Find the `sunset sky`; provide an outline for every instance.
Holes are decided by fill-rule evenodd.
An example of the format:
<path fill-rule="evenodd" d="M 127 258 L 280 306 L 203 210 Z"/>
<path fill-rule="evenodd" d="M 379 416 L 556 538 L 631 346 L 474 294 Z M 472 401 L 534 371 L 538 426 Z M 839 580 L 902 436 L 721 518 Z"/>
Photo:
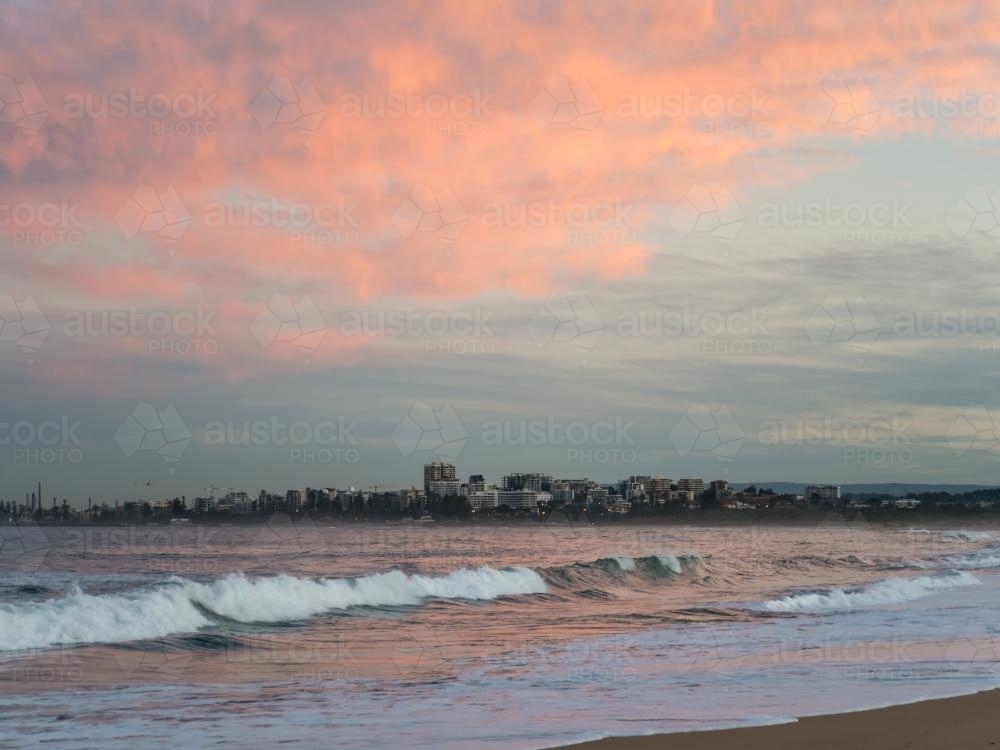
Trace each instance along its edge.
<path fill-rule="evenodd" d="M 172 4 L 15 2 L 0 7 L 0 333 L 2 499 L 21 499 L 41 479 L 47 501 L 196 495 L 212 484 L 245 490 L 421 484 L 423 462 L 454 459 L 460 475 L 533 471 L 609 482 L 634 473 L 750 481 L 999 483 L 999 429 L 1000 311 L 1000 168 L 1000 7 L 952 2 L 773 2 L 722 3 L 432 4 L 401 2 Z M 258 444 L 230 445 L 255 420 L 268 424 Z M 286 443 L 273 423 L 298 425 Z M 513 440 L 534 420 L 545 428 Z"/>

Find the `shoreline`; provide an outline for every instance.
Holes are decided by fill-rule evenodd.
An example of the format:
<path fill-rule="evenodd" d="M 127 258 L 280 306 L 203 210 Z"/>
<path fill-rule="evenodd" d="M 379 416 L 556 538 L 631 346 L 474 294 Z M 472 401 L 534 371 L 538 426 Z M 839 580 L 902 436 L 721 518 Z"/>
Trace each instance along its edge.
<path fill-rule="evenodd" d="M 54 523 L 47 521 L 28 520 L 40 528 L 84 528 L 152 526 L 180 528 L 202 526 L 249 526 L 265 524 L 277 517 L 292 522 L 308 517 L 313 523 L 349 526 L 435 527 L 501 527 L 505 526 L 562 525 L 597 528 L 690 527 L 718 528 L 754 526 L 789 527 L 808 527 L 821 523 L 832 515 L 850 519 L 860 517 L 873 527 L 902 529 L 924 527 L 949 529 L 956 526 L 1000 528 L 1000 511 L 946 511 L 930 512 L 915 510 L 858 509 L 838 507 L 825 507 L 755 511 L 708 510 L 657 514 L 619 518 L 568 516 L 557 513 L 545 520 L 536 517 L 506 518 L 485 516 L 465 518 L 441 518 L 427 524 L 408 518 L 375 517 L 361 518 L 325 512 L 229 514 L 202 514 L 178 516 L 184 523 L 171 523 L 172 517 L 100 519 Z"/>
<path fill-rule="evenodd" d="M 785 722 L 738 728 L 605 738 L 562 746 L 563 750 L 770 750 L 777 747 L 807 747 L 813 750 L 950 750 L 954 748 L 987 748 L 1000 745 L 1000 722 L 996 718 L 1000 708 L 1000 686 L 975 693 L 952 697 L 921 700 L 879 708 L 796 718 Z"/>

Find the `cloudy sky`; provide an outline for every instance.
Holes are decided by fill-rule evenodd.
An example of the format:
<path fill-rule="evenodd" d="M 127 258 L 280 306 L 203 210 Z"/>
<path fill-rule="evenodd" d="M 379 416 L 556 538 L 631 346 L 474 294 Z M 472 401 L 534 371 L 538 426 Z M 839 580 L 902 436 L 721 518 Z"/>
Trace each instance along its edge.
<path fill-rule="evenodd" d="M 22 498 L 36 481 L 73 502 L 197 494 L 210 484 L 244 489 L 421 484 L 424 461 L 454 459 L 461 475 L 533 471 L 610 481 L 634 473 L 757 481 L 999 483 L 994 422 L 1000 427 L 1000 312 L 995 292 L 1000 276 L 1000 81 L 996 73 L 1000 11 L 977 3 L 679 3 L 497 4 L 388 2 L 161 4 L 155 3 L 9 3 L 0 10 L 0 336 L 2 498 Z"/>

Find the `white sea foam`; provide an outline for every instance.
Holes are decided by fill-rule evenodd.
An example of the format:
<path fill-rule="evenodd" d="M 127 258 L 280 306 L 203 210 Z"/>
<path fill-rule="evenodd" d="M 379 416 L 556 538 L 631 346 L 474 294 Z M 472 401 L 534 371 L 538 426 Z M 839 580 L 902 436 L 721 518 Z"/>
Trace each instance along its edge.
<path fill-rule="evenodd" d="M 946 575 L 911 578 L 889 578 L 859 589 L 852 590 L 836 589 L 822 593 L 796 594 L 765 602 L 763 606 L 770 611 L 781 612 L 818 612 L 843 609 L 852 609 L 907 602 L 941 591 L 957 587 L 977 585 L 981 582 L 969 573 L 958 572 Z"/>
<path fill-rule="evenodd" d="M 0 651 L 42 648 L 58 644 L 103 643 L 159 638 L 166 634 L 192 632 L 210 624 L 210 620 L 196 608 L 182 587 L 164 586 L 159 588 L 113 595 L 94 596 L 76 590 L 66 597 L 42 602 L 26 602 L 15 604 L 0 604 Z"/>
<path fill-rule="evenodd" d="M 42 648 L 58 644 L 109 643 L 159 638 L 175 634 L 190 633 L 212 624 L 211 613 L 242 622 L 279 622 L 306 618 L 320 613 L 360 606 L 416 605 L 427 598 L 486 600 L 512 595 L 546 592 L 546 583 L 536 571 L 527 568 L 497 569 L 485 567 L 457 570 L 441 577 L 410 575 L 397 571 L 348 579 L 313 579 L 282 576 L 252 579 L 236 573 L 206 584 L 175 577 L 159 586 L 121 594 L 94 596 L 76 590 L 64 598 L 45 601 L 0 604 L 0 651 Z"/>
<path fill-rule="evenodd" d="M 613 558 L 620 568 L 624 571 L 634 571 L 636 567 L 636 564 L 633 558 L 626 556 L 618 556 Z"/>
<path fill-rule="evenodd" d="M 682 563 L 677 557 L 667 554 L 657 556 L 660 564 L 674 573 L 678 574 L 682 572 Z"/>

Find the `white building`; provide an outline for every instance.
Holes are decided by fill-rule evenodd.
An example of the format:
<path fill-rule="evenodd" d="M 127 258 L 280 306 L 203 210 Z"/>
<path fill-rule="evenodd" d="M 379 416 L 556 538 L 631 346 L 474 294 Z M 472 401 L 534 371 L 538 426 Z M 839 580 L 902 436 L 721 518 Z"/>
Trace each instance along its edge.
<path fill-rule="evenodd" d="M 498 492 L 498 504 L 520 509 L 534 509 L 541 503 L 550 502 L 552 498 L 551 494 L 547 492 L 541 492 L 530 490 L 502 490 Z"/>
<path fill-rule="evenodd" d="M 696 497 L 700 495 L 704 492 L 705 487 L 703 479 L 698 477 L 689 477 L 685 478 L 679 479 L 677 485 L 679 490 L 683 492 L 693 492 Z"/>
<path fill-rule="evenodd" d="M 500 492 L 494 489 L 488 490 L 472 490 L 468 496 L 472 509 L 476 511 L 495 508 L 500 504 L 499 497 Z"/>

